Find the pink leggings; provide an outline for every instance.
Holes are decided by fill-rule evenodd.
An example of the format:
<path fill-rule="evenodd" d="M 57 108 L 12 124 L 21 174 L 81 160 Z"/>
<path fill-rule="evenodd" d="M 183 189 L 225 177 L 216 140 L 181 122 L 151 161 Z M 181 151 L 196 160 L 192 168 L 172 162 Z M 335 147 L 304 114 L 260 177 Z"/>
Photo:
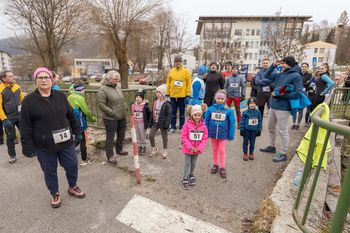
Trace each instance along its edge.
<path fill-rule="evenodd" d="M 215 139 L 211 138 L 212 148 L 212 152 L 214 163 L 215 165 L 219 165 L 221 169 L 222 168 L 226 168 L 225 167 L 226 152 L 225 154 L 226 147 L 225 149 L 226 144 L 226 140 L 219 139 Z M 220 155 L 220 166 L 218 163 L 219 157 Z"/>

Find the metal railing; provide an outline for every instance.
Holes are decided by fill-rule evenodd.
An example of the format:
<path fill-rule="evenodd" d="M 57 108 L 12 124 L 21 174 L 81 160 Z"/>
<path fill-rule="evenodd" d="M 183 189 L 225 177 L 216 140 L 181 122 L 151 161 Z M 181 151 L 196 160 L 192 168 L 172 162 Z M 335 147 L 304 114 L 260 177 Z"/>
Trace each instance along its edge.
<path fill-rule="evenodd" d="M 293 210 L 293 218 L 300 229 L 305 233 L 311 232 L 305 225 L 317 183 L 321 168 L 322 162 L 324 158 L 328 141 L 331 133 L 335 133 L 346 137 L 350 137 L 350 127 L 324 120 L 320 117 L 324 111 L 324 107 L 319 109 L 311 115 L 312 127 L 311 137 L 306 160 L 302 177 L 299 189 Z M 350 208 L 350 169 L 347 169 L 342 187 L 334 216 L 332 220 L 330 233 L 340 233 L 343 229 L 347 214 Z M 326 134 L 318 164 L 314 175 L 303 214 L 302 219 L 299 218 L 298 213 L 298 208 L 300 207 L 302 196 L 311 177 L 312 163 L 313 155 L 316 143 L 318 133 L 320 128 L 325 129 L 326 130 Z M 349 103 L 348 88 L 346 91 L 342 88 L 337 88 L 332 92 L 336 94 L 332 95 L 324 101 L 331 106 L 332 111 L 339 112 L 345 116 Z M 335 105 L 340 102 L 342 99 L 348 102 L 344 102 L 342 107 Z M 348 165 L 350 168 L 350 159 Z M 344 96 L 347 98 L 343 99 Z"/>
<path fill-rule="evenodd" d="M 331 106 L 332 112 L 335 118 L 341 118 L 350 119 L 350 107 L 349 103 L 350 99 L 350 88 L 346 88 L 342 87 L 343 88 L 338 87 L 333 90 L 333 93 L 331 97 Z"/>

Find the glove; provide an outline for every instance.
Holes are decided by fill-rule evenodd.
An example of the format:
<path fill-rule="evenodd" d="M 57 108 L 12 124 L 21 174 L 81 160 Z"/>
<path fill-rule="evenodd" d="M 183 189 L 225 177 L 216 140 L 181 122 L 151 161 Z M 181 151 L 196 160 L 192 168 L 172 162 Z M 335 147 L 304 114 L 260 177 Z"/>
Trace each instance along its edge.
<path fill-rule="evenodd" d="M 13 124 L 7 119 L 3 121 L 3 125 L 6 129 L 11 130 L 13 126 Z"/>
<path fill-rule="evenodd" d="M 244 136 L 245 132 L 246 131 L 242 130 L 240 132 L 240 136 Z"/>
<path fill-rule="evenodd" d="M 36 151 L 34 151 L 30 149 L 28 149 L 22 148 L 22 153 L 25 157 L 32 158 L 37 156 L 35 152 Z"/>
<path fill-rule="evenodd" d="M 261 136 L 261 131 L 257 131 L 256 135 L 257 137 Z"/>
<path fill-rule="evenodd" d="M 75 141 L 74 139 L 75 143 L 79 144 L 83 139 L 83 136 L 81 135 L 76 135 L 75 137 Z"/>
<path fill-rule="evenodd" d="M 240 99 L 240 101 L 241 101 L 245 100 L 245 96 L 243 94 Z"/>
<path fill-rule="evenodd" d="M 148 129 L 150 128 L 146 129 L 146 139 L 150 139 L 149 138 L 150 129 Z"/>
<path fill-rule="evenodd" d="M 185 104 L 188 105 L 190 101 L 191 97 L 190 99 L 190 96 L 186 96 L 185 100 Z"/>

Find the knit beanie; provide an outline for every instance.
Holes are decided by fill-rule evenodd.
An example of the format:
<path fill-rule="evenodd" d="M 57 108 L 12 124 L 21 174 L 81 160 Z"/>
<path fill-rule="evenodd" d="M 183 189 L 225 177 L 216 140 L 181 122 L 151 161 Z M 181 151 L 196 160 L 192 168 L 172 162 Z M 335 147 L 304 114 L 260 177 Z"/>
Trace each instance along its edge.
<path fill-rule="evenodd" d="M 37 76 L 41 73 L 47 73 L 51 79 L 53 79 L 52 72 L 48 69 L 44 67 L 40 67 L 36 69 L 33 75 L 34 80 L 36 80 Z"/>
<path fill-rule="evenodd" d="M 181 55 L 176 55 L 174 59 L 174 62 L 182 62 L 182 59 Z"/>
<path fill-rule="evenodd" d="M 144 100 L 145 90 L 141 88 L 140 88 L 136 94 L 135 93 L 135 98 L 138 96 L 142 98 L 142 100 Z"/>
<path fill-rule="evenodd" d="M 163 96 L 165 98 L 167 92 L 167 88 L 166 84 L 163 84 L 161 85 L 156 88 L 156 93 L 157 91 L 160 92 Z"/>
<path fill-rule="evenodd" d="M 293 67 L 297 64 L 297 63 L 294 57 L 290 56 L 288 56 L 284 58 L 283 57 L 282 62 L 283 62 L 287 64 L 288 66 Z"/>
<path fill-rule="evenodd" d="M 195 114 L 200 113 L 202 115 L 203 114 L 202 107 L 201 105 L 193 105 L 191 108 L 191 116 L 193 116 Z"/>
<path fill-rule="evenodd" d="M 198 68 L 197 73 L 200 77 L 201 76 L 208 72 L 208 70 L 206 66 L 202 65 L 201 64 Z"/>

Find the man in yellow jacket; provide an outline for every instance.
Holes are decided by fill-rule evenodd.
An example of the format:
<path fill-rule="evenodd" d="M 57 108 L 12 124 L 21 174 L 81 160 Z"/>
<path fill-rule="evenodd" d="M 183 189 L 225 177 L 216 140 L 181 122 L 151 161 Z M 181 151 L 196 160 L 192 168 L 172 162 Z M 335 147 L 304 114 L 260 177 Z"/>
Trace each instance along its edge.
<path fill-rule="evenodd" d="M 24 95 L 20 87 L 16 82 L 12 71 L 8 70 L 5 70 L 0 73 L 0 78 L 2 82 L 0 85 L 0 119 L 3 123 L 3 124 L 7 138 L 6 144 L 7 144 L 9 159 L 9 163 L 12 164 L 16 162 L 16 158 L 15 143 L 16 133 L 15 126 L 19 127 L 19 117 L 21 109 L 21 104 L 24 98 Z"/>
<path fill-rule="evenodd" d="M 189 70 L 183 67 L 182 62 L 182 57 L 177 55 L 174 59 L 174 67 L 169 72 L 167 77 L 166 82 L 168 88 L 167 95 L 170 96 L 170 100 L 172 104 L 172 113 L 171 128 L 168 133 L 174 133 L 176 129 L 177 110 L 178 108 L 180 113 L 179 126 L 180 131 L 185 121 L 185 114 L 186 98 L 189 99 L 191 92 L 191 75 Z"/>

